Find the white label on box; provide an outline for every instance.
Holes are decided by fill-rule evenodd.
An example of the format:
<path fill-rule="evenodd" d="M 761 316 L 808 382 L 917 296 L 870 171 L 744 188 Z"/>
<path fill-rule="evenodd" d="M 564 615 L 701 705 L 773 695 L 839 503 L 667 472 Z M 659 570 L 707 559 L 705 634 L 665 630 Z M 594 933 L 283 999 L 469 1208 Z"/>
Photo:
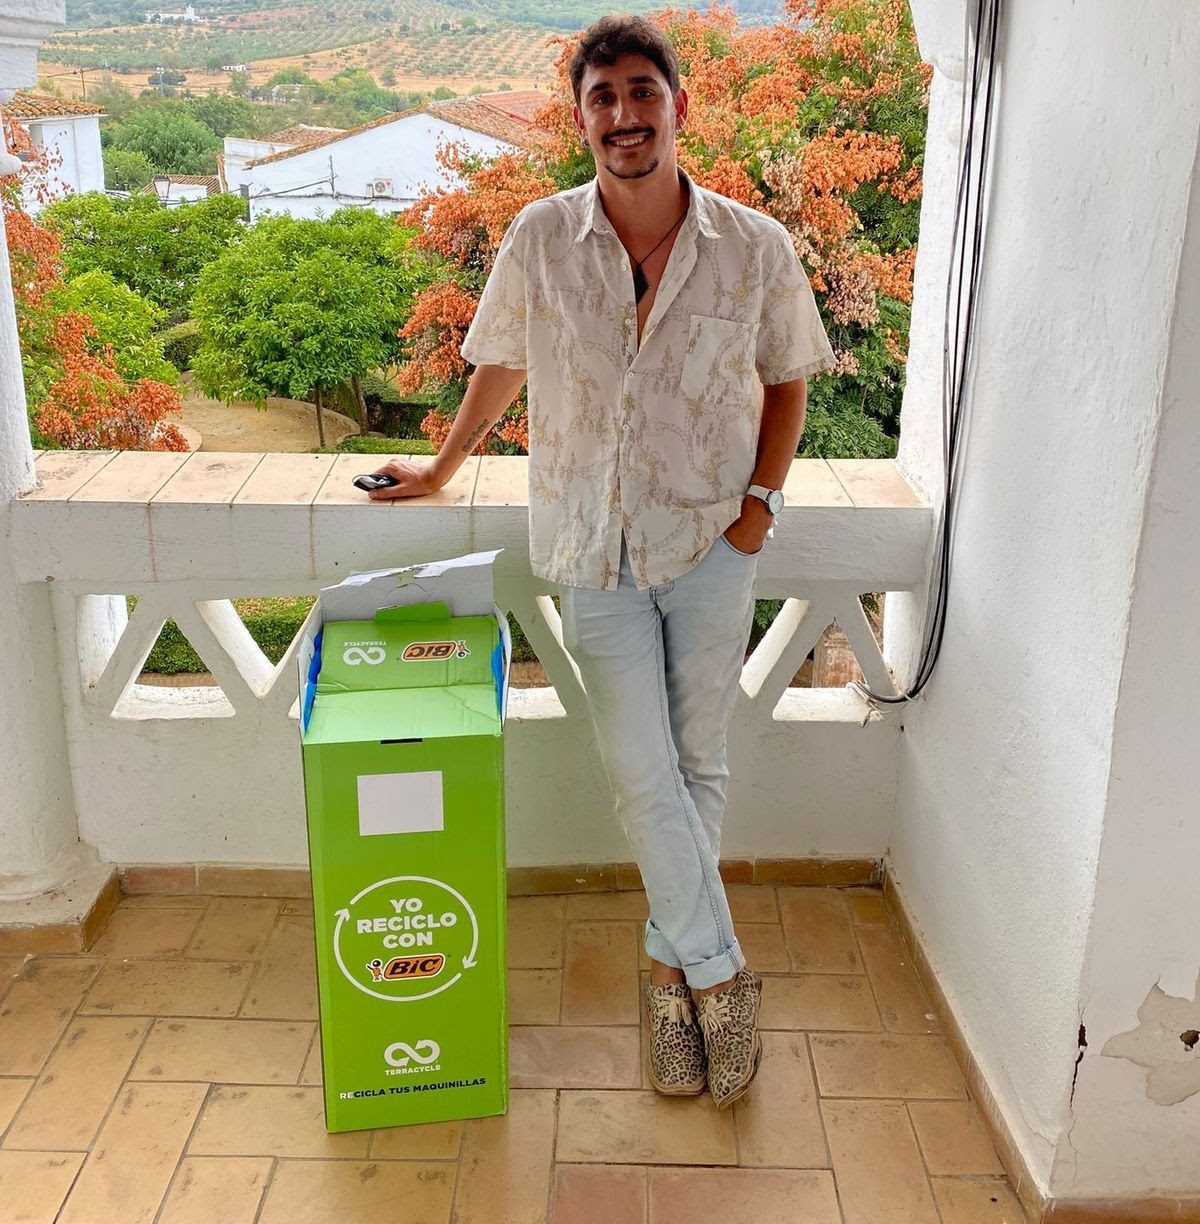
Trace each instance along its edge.
<path fill-rule="evenodd" d="M 442 831 L 444 826 L 442 771 L 429 771 L 367 775 L 360 775 L 357 780 L 358 792 L 358 819 L 360 836 Z"/>

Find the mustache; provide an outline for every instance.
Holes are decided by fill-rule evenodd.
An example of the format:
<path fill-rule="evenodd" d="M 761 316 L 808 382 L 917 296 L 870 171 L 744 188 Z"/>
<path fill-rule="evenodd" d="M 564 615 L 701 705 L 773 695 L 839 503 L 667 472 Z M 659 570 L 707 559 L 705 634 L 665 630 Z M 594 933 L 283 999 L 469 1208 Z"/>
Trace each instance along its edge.
<path fill-rule="evenodd" d="M 607 144 L 615 140 L 622 139 L 626 139 L 630 137 L 644 135 L 651 137 L 654 135 L 654 130 L 650 128 L 640 128 L 617 132 L 610 132 L 603 137 L 604 144 Z"/>

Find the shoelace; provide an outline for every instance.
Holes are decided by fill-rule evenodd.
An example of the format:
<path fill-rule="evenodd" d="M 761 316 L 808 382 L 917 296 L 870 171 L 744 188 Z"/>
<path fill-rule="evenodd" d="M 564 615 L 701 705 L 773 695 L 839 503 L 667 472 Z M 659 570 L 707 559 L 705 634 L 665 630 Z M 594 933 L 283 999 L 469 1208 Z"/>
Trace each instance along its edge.
<path fill-rule="evenodd" d="M 701 1002 L 700 1013 L 700 1023 L 706 1035 L 719 1030 L 723 1027 L 733 1022 L 733 1018 L 728 990 L 714 995 L 705 997 Z"/>
<path fill-rule="evenodd" d="M 669 1024 L 674 1024 L 683 1027 L 689 1027 L 695 1023 L 695 1016 L 690 998 L 676 995 L 654 995 L 656 1017 L 660 1019 L 665 1018 Z"/>

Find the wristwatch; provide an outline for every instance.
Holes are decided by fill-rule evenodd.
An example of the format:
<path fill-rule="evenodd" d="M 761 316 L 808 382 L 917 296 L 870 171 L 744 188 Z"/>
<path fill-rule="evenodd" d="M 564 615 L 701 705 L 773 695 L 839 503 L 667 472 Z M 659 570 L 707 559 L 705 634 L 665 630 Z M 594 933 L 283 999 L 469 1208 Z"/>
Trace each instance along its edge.
<path fill-rule="evenodd" d="M 764 501 L 773 515 L 778 515 L 784 507 L 784 500 L 782 492 L 778 490 L 772 490 L 760 485 L 752 484 L 747 490 L 747 495 L 754 496 Z"/>

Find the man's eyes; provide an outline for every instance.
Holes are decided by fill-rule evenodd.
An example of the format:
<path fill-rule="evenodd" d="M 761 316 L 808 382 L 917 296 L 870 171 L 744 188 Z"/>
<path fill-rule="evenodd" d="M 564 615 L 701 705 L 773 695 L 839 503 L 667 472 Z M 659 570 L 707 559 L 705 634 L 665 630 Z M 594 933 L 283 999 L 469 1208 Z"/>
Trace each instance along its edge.
<path fill-rule="evenodd" d="M 613 95 L 605 93 L 596 96 L 593 100 L 593 106 L 600 107 L 609 105 L 615 100 Z M 639 98 L 653 98 L 655 95 L 653 90 L 643 87 L 634 91 L 633 96 Z"/>

